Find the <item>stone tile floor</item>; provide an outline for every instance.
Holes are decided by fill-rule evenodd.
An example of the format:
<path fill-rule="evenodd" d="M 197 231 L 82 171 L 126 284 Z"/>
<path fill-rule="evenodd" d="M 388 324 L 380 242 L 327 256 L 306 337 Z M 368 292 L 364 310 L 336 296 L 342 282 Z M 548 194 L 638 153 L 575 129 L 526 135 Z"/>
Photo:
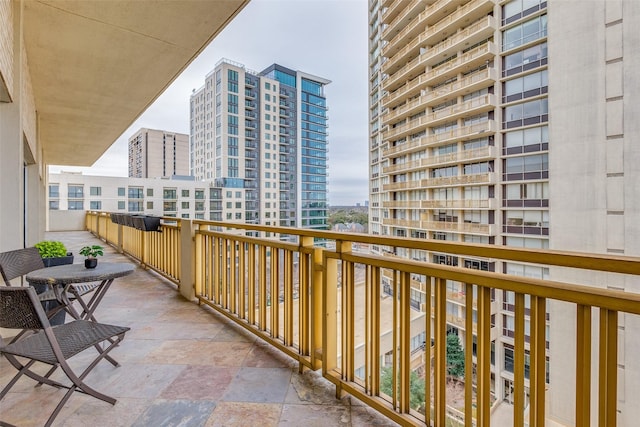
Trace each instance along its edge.
<path fill-rule="evenodd" d="M 55 426 L 185 426 L 391 426 L 396 424 L 349 396 L 336 400 L 334 386 L 322 378 L 319 372 L 307 371 L 300 375 L 295 361 L 208 308 L 187 301 L 179 295 L 174 285 L 152 272 L 137 267 L 133 275 L 115 280 L 96 312 L 98 321 L 131 327 L 122 344 L 110 354 L 120 362 L 120 368 L 103 361 L 88 375 L 87 383 L 118 400 L 114 406 L 79 393 L 72 396 L 54 422 Z M 65 391 L 45 386 L 35 388 L 32 380 L 23 377 L 0 403 L 0 421 L 22 427 L 43 425 Z M 75 263 L 84 262 L 77 250 L 86 244 L 101 244 L 88 232 L 47 233 L 47 239 L 63 241 L 76 256 Z M 16 372 L 3 357 L 0 361 L 0 388 L 4 386 Z M 132 262 L 129 258 L 106 246 L 105 261 Z M 73 366 L 83 366 L 87 352 L 72 358 Z"/>

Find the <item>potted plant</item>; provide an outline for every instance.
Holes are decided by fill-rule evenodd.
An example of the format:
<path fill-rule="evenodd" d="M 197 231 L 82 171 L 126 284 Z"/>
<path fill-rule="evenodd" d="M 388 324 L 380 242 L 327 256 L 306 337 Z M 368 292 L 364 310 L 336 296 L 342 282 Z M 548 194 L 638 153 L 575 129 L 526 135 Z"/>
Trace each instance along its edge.
<path fill-rule="evenodd" d="M 73 255 L 71 252 L 67 252 L 65 245 L 61 242 L 57 241 L 42 241 L 34 245 L 38 250 L 40 255 L 43 259 L 45 267 L 48 267 L 73 263 Z"/>
<path fill-rule="evenodd" d="M 103 256 L 103 247 L 98 245 L 92 245 L 90 246 L 85 246 L 80 249 L 79 253 L 87 258 L 85 260 L 85 268 L 95 268 L 97 265 L 97 256 Z"/>

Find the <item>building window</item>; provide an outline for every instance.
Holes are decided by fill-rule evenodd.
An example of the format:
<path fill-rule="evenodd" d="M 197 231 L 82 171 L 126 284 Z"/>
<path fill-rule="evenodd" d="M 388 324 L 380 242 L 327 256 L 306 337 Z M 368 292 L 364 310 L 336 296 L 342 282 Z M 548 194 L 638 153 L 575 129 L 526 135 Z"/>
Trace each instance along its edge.
<path fill-rule="evenodd" d="M 146 204 L 147 208 L 147 210 L 152 210 L 153 208 L 153 203 L 152 201 L 148 201 Z"/>
<path fill-rule="evenodd" d="M 81 185 L 68 185 L 68 197 L 71 198 L 83 198 L 83 186 Z"/>
<path fill-rule="evenodd" d="M 530 125 L 548 121 L 548 100 L 544 98 L 536 100 L 509 106 L 503 109 L 503 116 L 504 120 L 503 124 L 503 128 L 511 128 Z"/>
<path fill-rule="evenodd" d="M 163 204 L 163 208 L 164 212 L 176 212 L 177 210 L 177 206 L 176 208 L 177 203 L 175 202 L 166 202 L 166 200 Z"/>
<path fill-rule="evenodd" d="M 517 25 L 503 32 L 503 50 L 508 50 L 514 48 L 543 37 L 547 35 L 547 15 L 543 15 Z"/>
<path fill-rule="evenodd" d="M 68 203 L 68 210 L 83 210 L 84 208 L 84 202 L 81 200 L 70 200 Z"/>
<path fill-rule="evenodd" d="M 189 190 L 187 189 L 182 189 L 181 192 L 182 197 L 189 197 Z"/>
<path fill-rule="evenodd" d="M 198 211 L 204 211 L 205 209 L 204 202 L 195 202 L 195 210 Z"/>
<path fill-rule="evenodd" d="M 125 208 L 125 201 L 118 201 L 118 210 L 124 210 Z M 124 188 L 123 189 L 124 191 Z"/>
<path fill-rule="evenodd" d="M 148 197 L 152 197 L 154 192 L 153 193 L 153 188 L 149 188 L 146 190 L 147 196 Z"/>
<path fill-rule="evenodd" d="M 90 189 L 90 195 L 93 196 L 100 196 L 101 194 L 101 187 L 97 187 L 91 186 Z"/>
<path fill-rule="evenodd" d="M 182 215 L 181 213 L 181 218 L 189 219 L 187 218 L 189 218 L 189 214 L 187 213 L 183 213 Z"/>
<path fill-rule="evenodd" d="M 93 210 L 101 210 L 101 201 L 90 201 L 90 209 Z"/>
<path fill-rule="evenodd" d="M 548 92 L 548 70 L 543 70 L 525 76 L 509 80 L 504 83 L 503 102 L 507 103 L 530 97 L 537 96 Z"/>
<path fill-rule="evenodd" d="M 49 197 L 52 198 L 59 198 L 59 185 L 55 184 L 56 185 L 49 185 Z"/>
<path fill-rule="evenodd" d="M 512 157 L 505 160 L 505 172 L 503 179 L 507 181 L 513 180 L 544 179 L 548 178 L 548 154 L 538 154 L 524 157 Z"/>
<path fill-rule="evenodd" d="M 59 201 L 55 200 L 56 201 L 49 201 L 49 209 L 52 210 L 59 210 Z"/>
<path fill-rule="evenodd" d="M 181 205 L 182 209 L 189 209 L 189 202 L 182 202 Z"/>
<path fill-rule="evenodd" d="M 128 211 L 131 212 L 142 212 L 144 209 L 143 205 L 144 206 L 142 201 L 129 201 L 128 204 Z"/>
<path fill-rule="evenodd" d="M 140 199 L 144 198 L 144 195 L 143 188 L 139 187 L 129 187 L 128 190 L 128 198 L 133 199 Z"/>
<path fill-rule="evenodd" d="M 195 190 L 195 199 L 203 199 L 205 198 L 205 194 L 204 190 Z"/>
<path fill-rule="evenodd" d="M 503 18 L 502 25 L 508 24 L 533 13 L 545 7 L 546 7 L 546 0 L 513 0 L 503 5 Z"/>
<path fill-rule="evenodd" d="M 503 76 L 508 76 L 530 70 L 546 64 L 547 62 L 547 43 L 545 42 L 508 55 L 504 57 L 503 70 Z"/>
<path fill-rule="evenodd" d="M 165 188 L 164 190 L 163 188 L 163 198 L 166 199 L 176 199 L 177 197 L 177 191 L 174 187 L 173 189 L 169 188 Z"/>
<path fill-rule="evenodd" d="M 508 132 L 504 134 L 504 143 L 503 154 L 508 155 L 524 153 L 524 152 L 528 153 L 536 151 L 544 151 L 548 149 L 548 144 L 549 140 L 548 133 L 548 126 L 543 126 Z"/>
<path fill-rule="evenodd" d="M 126 189 L 123 187 L 118 187 L 117 192 L 118 196 L 120 196 L 124 197 L 126 194 Z M 123 208 L 121 209 L 124 209 L 124 205 Z"/>

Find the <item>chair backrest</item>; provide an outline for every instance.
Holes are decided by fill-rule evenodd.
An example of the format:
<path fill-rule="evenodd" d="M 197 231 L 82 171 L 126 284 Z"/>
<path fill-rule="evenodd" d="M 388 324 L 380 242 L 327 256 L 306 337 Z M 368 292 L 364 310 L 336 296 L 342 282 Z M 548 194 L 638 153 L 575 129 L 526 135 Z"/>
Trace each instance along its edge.
<path fill-rule="evenodd" d="M 49 324 L 45 313 L 40 303 L 34 288 L 30 287 L 10 287 L 0 286 L 0 328 L 15 329 L 42 329 Z"/>
<path fill-rule="evenodd" d="M 33 247 L 0 253 L 0 273 L 6 285 L 11 286 L 10 280 L 22 276 L 32 271 L 39 269 L 44 268 L 44 263 L 39 253 L 37 248 Z"/>

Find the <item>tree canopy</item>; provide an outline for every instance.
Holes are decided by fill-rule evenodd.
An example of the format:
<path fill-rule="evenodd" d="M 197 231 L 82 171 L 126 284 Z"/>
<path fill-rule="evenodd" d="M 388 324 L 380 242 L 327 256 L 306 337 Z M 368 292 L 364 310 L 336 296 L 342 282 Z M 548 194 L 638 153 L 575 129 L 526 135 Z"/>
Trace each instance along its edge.
<path fill-rule="evenodd" d="M 447 337 L 446 351 L 447 367 L 447 374 L 456 377 L 463 377 L 465 373 L 465 359 L 464 350 L 462 349 L 458 335 L 454 334 L 448 334 Z"/>
<path fill-rule="evenodd" d="M 425 403 L 425 384 L 423 379 L 419 377 L 417 373 L 411 370 L 410 377 L 410 404 L 411 408 L 416 409 L 420 408 Z M 380 391 L 392 397 L 393 384 L 392 379 L 392 366 L 388 366 L 383 368 L 382 367 L 381 376 Z"/>
<path fill-rule="evenodd" d="M 354 223 L 358 223 L 366 227 L 368 224 L 368 214 L 365 212 L 361 212 L 354 209 L 349 210 L 340 209 L 336 211 L 329 214 L 328 223 L 331 228 L 336 224 L 341 223 L 345 224 Z"/>

